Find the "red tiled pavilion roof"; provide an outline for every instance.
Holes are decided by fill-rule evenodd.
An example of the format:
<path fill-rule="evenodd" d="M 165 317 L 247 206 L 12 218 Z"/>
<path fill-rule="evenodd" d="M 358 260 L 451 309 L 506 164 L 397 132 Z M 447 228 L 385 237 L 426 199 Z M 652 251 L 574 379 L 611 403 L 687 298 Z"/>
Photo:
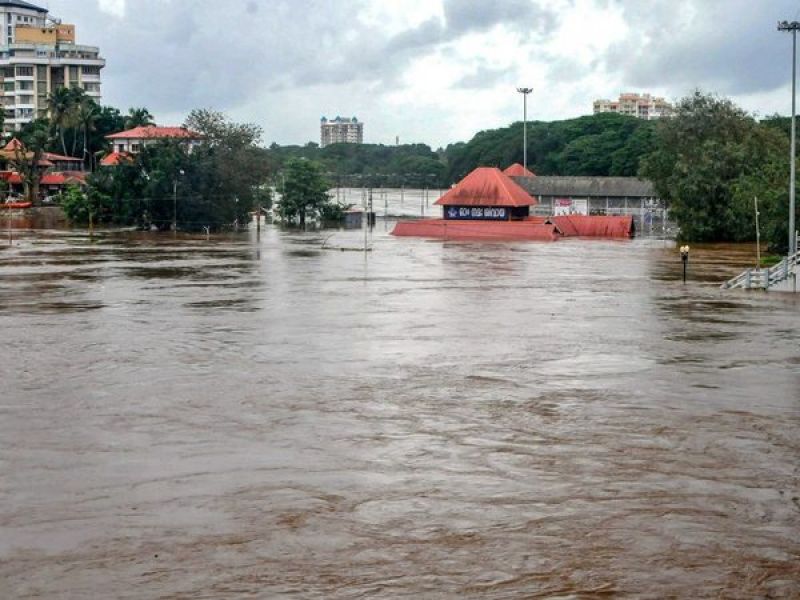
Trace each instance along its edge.
<path fill-rule="evenodd" d="M 510 177 L 536 177 L 535 173 L 524 167 L 518 163 L 514 163 L 503 171 L 504 174 Z"/>
<path fill-rule="evenodd" d="M 434 203 L 443 206 L 502 206 L 509 207 L 534 205 L 538 202 L 532 197 L 520 186 L 497 168 L 489 167 L 479 167 L 474 170 Z"/>

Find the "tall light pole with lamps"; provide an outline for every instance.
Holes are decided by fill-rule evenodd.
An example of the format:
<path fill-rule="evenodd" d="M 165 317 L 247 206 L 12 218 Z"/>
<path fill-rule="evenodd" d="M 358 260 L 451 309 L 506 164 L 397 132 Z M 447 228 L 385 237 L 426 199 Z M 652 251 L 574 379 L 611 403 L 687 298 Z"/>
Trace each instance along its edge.
<path fill-rule="evenodd" d="M 783 21 L 778 23 L 778 31 L 791 31 L 793 40 L 792 51 L 792 109 L 791 132 L 790 167 L 789 215 L 789 249 L 788 254 L 791 256 L 797 251 L 795 229 L 795 197 L 796 175 L 796 72 L 796 38 L 798 29 L 800 29 L 800 22 L 796 21 Z"/>
<path fill-rule="evenodd" d="M 517 92 L 523 94 L 523 167 L 527 170 L 527 97 L 533 90 L 533 88 L 522 87 L 517 89 Z"/>

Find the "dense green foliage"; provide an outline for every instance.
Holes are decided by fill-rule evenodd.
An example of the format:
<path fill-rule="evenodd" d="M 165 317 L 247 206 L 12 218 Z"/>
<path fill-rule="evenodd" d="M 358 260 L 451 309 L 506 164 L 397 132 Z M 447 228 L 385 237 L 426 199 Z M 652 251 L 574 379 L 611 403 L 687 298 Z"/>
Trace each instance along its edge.
<path fill-rule="evenodd" d="M 788 139 L 783 130 L 772 123 L 759 123 L 729 101 L 697 92 L 681 101 L 676 108 L 676 117 L 659 122 L 656 134 L 656 148 L 643 162 L 641 174 L 653 181 L 659 194 L 667 203 L 684 239 L 692 241 L 746 241 L 755 239 L 754 196 L 759 198 L 763 236 L 774 250 L 785 250 L 788 244 Z"/>
<path fill-rule="evenodd" d="M 37 119 L 25 125 L 18 137 L 21 144 L 11 151 L 4 154 L 4 158 L 12 169 L 19 173 L 23 184 L 25 200 L 33 202 L 39 197 L 39 191 L 42 169 L 39 165 L 47 148 L 55 141 L 54 130 L 46 119 Z"/>
<path fill-rule="evenodd" d="M 528 167 L 537 174 L 546 175 L 635 176 L 638 171 L 640 158 L 654 149 L 654 122 L 616 114 L 606 113 L 561 121 L 528 123 Z M 516 162 L 523 163 L 523 123 L 519 122 L 501 129 L 482 131 L 466 144 L 462 143 L 448 146 L 444 152 L 447 159 L 447 181 L 455 182 L 478 166 L 495 166 L 503 169 Z"/>
<path fill-rule="evenodd" d="M 279 169 L 293 159 L 303 158 L 320 164 L 323 172 L 333 185 L 345 187 L 399 187 L 403 184 L 407 187 L 441 187 L 444 183 L 446 167 L 442 159 L 425 144 L 416 144 L 392 146 L 373 144 L 335 144 L 321 148 L 316 144 L 311 143 L 304 146 L 270 146 L 270 153 L 274 165 Z"/>
<path fill-rule="evenodd" d="M 319 162 L 327 176 L 334 185 L 365 187 L 444 187 L 457 181 L 478 166 L 496 166 L 502 168 L 523 160 L 522 137 L 523 123 L 516 123 L 508 127 L 480 132 L 470 142 L 453 144 L 437 152 L 423 144 L 391 146 L 371 144 L 335 144 L 322 148 L 312 143 L 302 146 L 270 146 L 274 165 L 279 167 L 292 158 L 303 158 Z M 638 172 L 640 158 L 654 148 L 654 123 L 616 114 L 602 114 L 563 121 L 528 123 L 528 165 L 538 174 L 583 175 L 610 175 L 633 176 Z"/>
<path fill-rule="evenodd" d="M 324 219 L 331 220 L 341 215 L 342 207 L 332 202 L 328 192 L 330 185 L 324 175 L 322 167 L 319 163 L 303 159 L 290 159 L 284 166 L 280 188 L 281 198 L 277 206 L 278 212 L 284 222 L 304 226 L 308 220 Z"/>
<path fill-rule="evenodd" d="M 178 229 L 195 230 L 207 227 L 213 230 L 248 222 L 248 213 L 258 206 L 268 206 L 272 199 L 265 187 L 269 174 L 264 149 L 257 146 L 261 131 L 254 126 L 231 123 L 220 114 L 206 111 L 206 116 L 216 124 L 214 130 L 207 124 L 195 122 L 196 112 L 190 115 L 191 124 L 207 136 L 203 143 L 190 152 L 182 142 L 166 141 L 146 147 L 129 161 L 112 168 L 101 169 L 89 176 L 87 189 L 82 203 L 71 197 L 64 207 L 73 222 L 86 222 L 90 214 L 95 222 L 169 230 L 176 221 Z"/>

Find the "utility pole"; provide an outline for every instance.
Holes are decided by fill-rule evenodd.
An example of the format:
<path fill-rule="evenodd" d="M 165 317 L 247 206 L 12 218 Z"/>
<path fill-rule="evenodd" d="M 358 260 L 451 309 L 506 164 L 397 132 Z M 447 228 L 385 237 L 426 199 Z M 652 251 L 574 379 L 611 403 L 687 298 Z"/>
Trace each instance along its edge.
<path fill-rule="evenodd" d="M 174 179 L 173 200 L 173 232 L 174 236 L 177 236 L 177 195 L 178 177 L 185 174 L 184 173 L 183 169 L 179 170 Z"/>
<path fill-rule="evenodd" d="M 788 255 L 790 256 L 797 252 L 797 242 L 795 232 L 795 197 L 796 175 L 796 57 L 796 38 L 798 29 L 800 29 L 800 22 L 796 21 L 783 21 L 778 23 L 778 31 L 791 31 L 793 43 L 792 46 L 792 108 L 791 131 L 790 168 L 789 215 L 789 246 Z"/>
<path fill-rule="evenodd" d="M 522 87 L 517 89 L 517 92 L 523 94 L 523 166 L 527 171 L 527 95 L 533 92 L 533 88 Z"/>
<path fill-rule="evenodd" d="M 757 247 L 756 249 L 757 253 L 757 267 L 755 268 L 761 269 L 760 246 L 760 236 L 759 219 L 758 200 L 756 195 L 754 198 L 755 224 L 756 229 Z"/>

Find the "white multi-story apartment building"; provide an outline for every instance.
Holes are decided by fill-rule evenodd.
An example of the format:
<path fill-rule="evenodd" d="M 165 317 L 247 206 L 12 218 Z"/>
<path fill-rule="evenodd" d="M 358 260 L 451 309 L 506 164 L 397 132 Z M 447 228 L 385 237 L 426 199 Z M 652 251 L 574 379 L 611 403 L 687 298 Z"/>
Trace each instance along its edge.
<path fill-rule="evenodd" d="M 673 115 L 673 106 L 663 98 L 659 97 L 654 97 L 649 94 L 622 93 L 616 101 L 601 99 L 595 100 L 593 104 L 595 114 L 607 112 L 612 112 L 636 117 L 644 119 L 654 119 Z"/>
<path fill-rule="evenodd" d="M 338 116 L 334 119 L 330 120 L 323 116 L 321 119 L 321 138 L 320 147 L 324 147 L 331 144 L 340 143 L 354 143 L 358 144 L 363 143 L 363 131 L 364 123 L 359 121 L 355 116 L 351 119 L 343 118 Z"/>
<path fill-rule="evenodd" d="M 48 114 L 47 101 L 49 94 L 59 87 L 82 87 L 90 97 L 99 102 L 101 98 L 101 69 L 106 65 L 97 47 L 77 45 L 74 25 L 65 24 L 51 17 L 48 10 L 22 0 L 0 0 L 0 24 L 2 28 L 0 43 L 0 99 L 5 118 L 4 132 L 18 131 L 25 123 Z"/>

